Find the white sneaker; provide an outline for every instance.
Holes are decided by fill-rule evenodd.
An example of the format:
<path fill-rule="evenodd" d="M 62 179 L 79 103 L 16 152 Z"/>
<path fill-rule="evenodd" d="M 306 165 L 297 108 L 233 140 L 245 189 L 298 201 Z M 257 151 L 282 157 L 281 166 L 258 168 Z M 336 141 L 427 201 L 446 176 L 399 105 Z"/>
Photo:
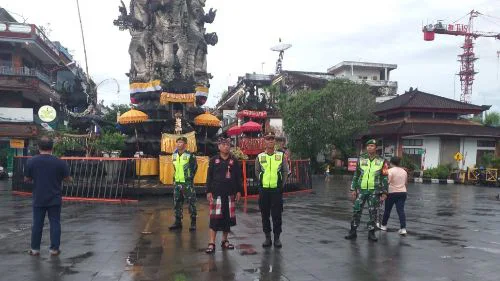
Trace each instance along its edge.
<path fill-rule="evenodd" d="M 381 225 L 380 228 L 380 230 L 385 231 L 387 231 L 387 226 Z"/>
<path fill-rule="evenodd" d="M 403 228 L 399 230 L 399 234 L 403 236 L 404 236 L 408 233 L 407 232 L 405 228 Z"/>
<path fill-rule="evenodd" d="M 50 249 L 49 251 L 51 256 L 57 256 L 61 253 L 60 250 L 58 250 Z"/>

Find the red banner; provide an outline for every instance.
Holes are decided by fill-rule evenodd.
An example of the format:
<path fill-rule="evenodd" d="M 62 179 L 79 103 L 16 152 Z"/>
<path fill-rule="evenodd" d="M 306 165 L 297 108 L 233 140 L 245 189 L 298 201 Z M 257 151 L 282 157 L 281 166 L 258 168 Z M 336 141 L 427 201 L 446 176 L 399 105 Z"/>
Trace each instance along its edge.
<path fill-rule="evenodd" d="M 247 117 L 252 118 L 256 118 L 265 119 L 267 116 L 267 112 L 265 111 L 258 111 L 242 110 L 237 113 L 237 117 L 240 118 Z"/>
<path fill-rule="evenodd" d="M 263 151 L 265 147 L 264 138 L 242 138 L 238 140 L 238 146 L 245 154 L 250 155 L 254 155 L 258 154 Z"/>

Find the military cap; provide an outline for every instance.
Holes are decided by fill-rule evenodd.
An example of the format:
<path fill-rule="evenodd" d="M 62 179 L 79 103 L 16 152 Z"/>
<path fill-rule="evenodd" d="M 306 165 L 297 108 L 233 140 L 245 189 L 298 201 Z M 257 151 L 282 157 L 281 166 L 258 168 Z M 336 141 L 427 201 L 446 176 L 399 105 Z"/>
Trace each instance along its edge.
<path fill-rule="evenodd" d="M 378 142 L 374 139 L 370 139 L 364 144 L 368 145 L 372 144 L 376 145 L 377 143 Z"/>

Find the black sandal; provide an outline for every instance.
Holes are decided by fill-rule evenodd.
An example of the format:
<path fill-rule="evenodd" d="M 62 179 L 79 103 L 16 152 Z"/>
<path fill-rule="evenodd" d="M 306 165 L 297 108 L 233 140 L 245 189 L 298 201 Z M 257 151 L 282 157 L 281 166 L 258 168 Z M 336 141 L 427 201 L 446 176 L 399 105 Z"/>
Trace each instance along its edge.
<path fill-rule="evenodd" d="M 209 243 L 207 249 L 206 248 L 205 253 L 210 254 L 216 253 L 215 252 L 216 245 L 213 243 Z"/>
<path fill-rule="evenodd" d="M 227 240 L 223 241 L 222 240 L 221 247 L 222 249 L 227 250 L 234 250 L 234 246 L 233 244 L 229 244 L 231 243 Z"/>

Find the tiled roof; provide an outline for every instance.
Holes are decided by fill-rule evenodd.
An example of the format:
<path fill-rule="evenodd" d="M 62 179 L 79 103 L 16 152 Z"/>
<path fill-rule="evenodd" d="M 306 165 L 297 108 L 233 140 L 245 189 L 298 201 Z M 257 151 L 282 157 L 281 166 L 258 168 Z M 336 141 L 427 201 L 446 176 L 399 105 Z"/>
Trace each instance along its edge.
<path fill-rule="evenodd" d="M 406 120 L 399 119 L 401 120 L 390 122 L 379 122 L 371 124 L 366 135 L 376 136 L 389 135 L 451 135 L 464 136 L 487 137 L 495 137 L 500 138 L 500 128 L 484 126 L 469 120 L 417 120 Z"/>
<path fill-rule="evenodd" d="M 414 90 L 410 89 L 410 91 L 397 97 L 377 105 L 375 111 L 376 114 L 388 111 L 395 111 L 405 109 L 426 109 L 449 110 L 453 110 L 458 112 L 471 113 L 475 112 L 479 113 L 484 111 L 489 108 L 486 107 L 465 103 L 447 98 L 423 92 L 419 91 L 418 89 Z"/>

